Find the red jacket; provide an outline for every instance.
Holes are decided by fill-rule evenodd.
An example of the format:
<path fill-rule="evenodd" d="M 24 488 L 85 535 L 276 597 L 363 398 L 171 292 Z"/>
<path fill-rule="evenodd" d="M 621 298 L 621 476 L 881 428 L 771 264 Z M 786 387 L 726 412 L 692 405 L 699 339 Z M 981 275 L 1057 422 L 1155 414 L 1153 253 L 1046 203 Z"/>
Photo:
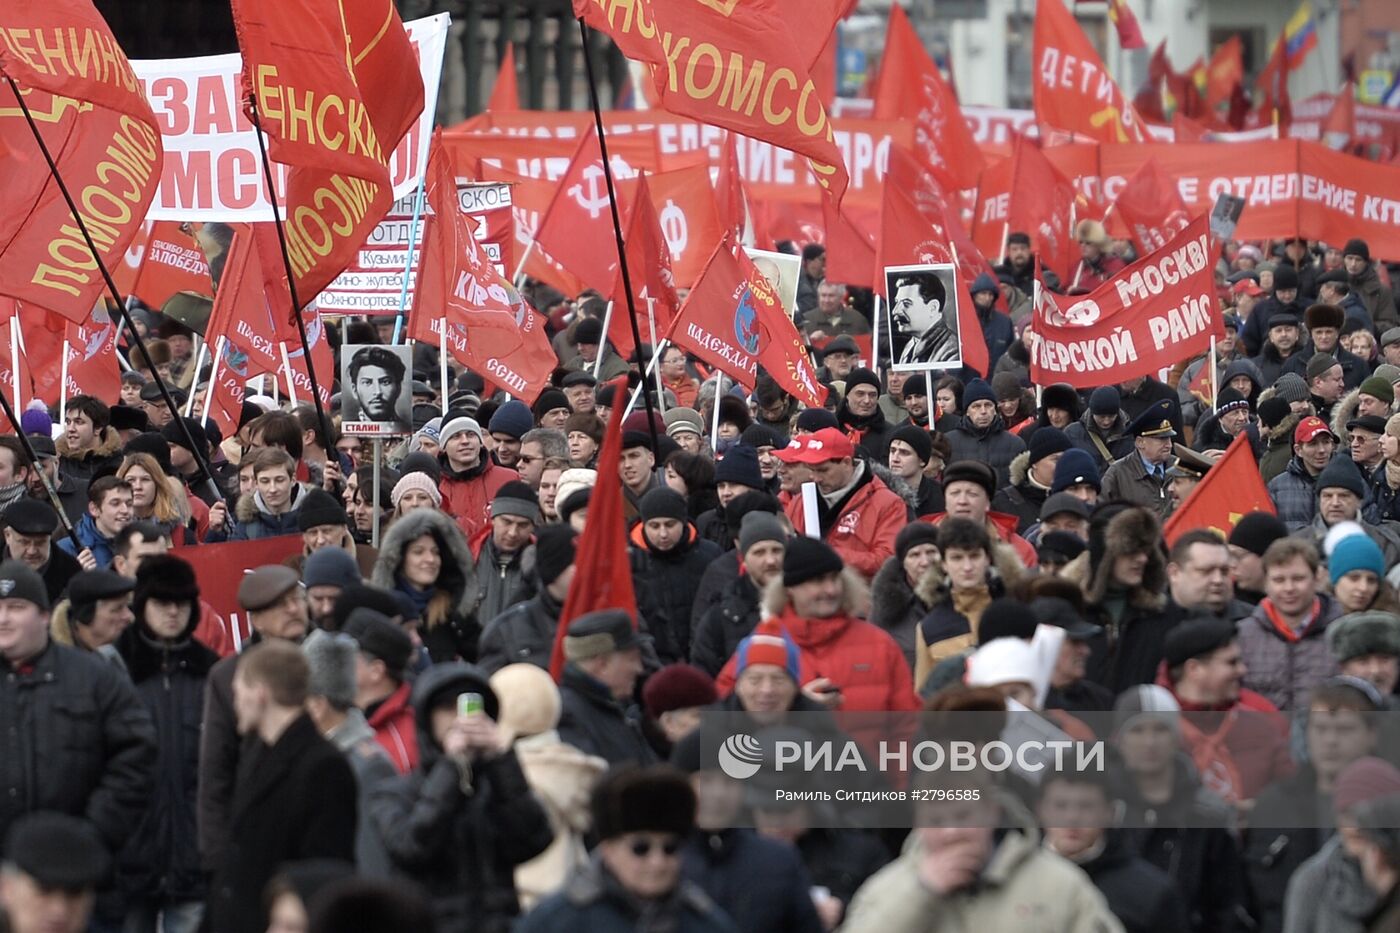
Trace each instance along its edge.
<path fill-rule="evenodd" d="M 410 704 L 411 684 L 404 683 L 379 705 L 367 721 L 376 734 L 376 740 L 384 748 L 399 774 L 406 774 L 415 768 L 419 758 L 414 710 Z"/>
<path fill-rule="evenodd" d="M 868 580 L 874 577 L 886 560 L 893 556 L 895 538 L 908 522 L 910 506 L 867 468 L 862 483 L 851 495 L 838 515 L 823 535 L 823 539 L 836 551 L 846 565 L 856 569 Z M 804 533 L 805 523 L 802 496 L 796 495 L 787 504 L 784 510 L 798 533 Z"/>
<path fill-rule="evenodd" d="M 988 532 L 995 535 L 1000 541 L 1011 546 L 1024 567 L 1029 568 L 1038 566 L 1038 556 L 1035 548 L 1024 538 L 1016 532 L 1019 522 L 1016 516 L 989 510 L 986 514 L 986 523 Z M 947 516 L 946 512 L 922 517 L 918 520 L 936 525 L 942 522 Z"/>
<path fill-rule="evenodd" d="M 484 463 L 472 469 L 458 473 L 452 470 L 443 456 L 440 460 L 443 469 L 438 489 L 443 497 L 442 510 L 453 516 L 469 540 L 482 527 L 489 525 L 490 504 L 497 491 L 506 483 L 519 478 L 515 470 L 503 467 L 491 460 L 489 452 L 483 451 Z"/>
<path fill-rule="evenodd" d="M 799 647 L 801 684 L 824 676 L 840 689 L 842 701 L 838 709 L 843 712 L 912 711 L 922 707 L 913 687 L 912 674 L 901 650 L 889 634 L 869 622 L 844 615 L 823 619 L 808 619 L 796 616 L 788 604 L 777 620 Z M 732 693 L 735 677 L 735 657 L 731 656 L 716 679 L 716 687 L 721 695 Z"/>
<path fill-rule="evenodd" d="M 1254 799 L 1264 787 L 1293 773 L 1295 766 L 1290 754 L 1289 722 L 1269 700 L 1254 691 L 1242 688 L 1238 701 L 1227 707 L 1207 708 L 1184 701 L 1174 692 L 1165 661 L 1158 668 L 1157 684 L 1171 691 L 1186 715 L 1182 721 L 1184 747 L 1193 760 L 1205 786 L 1230 803 Z"/>

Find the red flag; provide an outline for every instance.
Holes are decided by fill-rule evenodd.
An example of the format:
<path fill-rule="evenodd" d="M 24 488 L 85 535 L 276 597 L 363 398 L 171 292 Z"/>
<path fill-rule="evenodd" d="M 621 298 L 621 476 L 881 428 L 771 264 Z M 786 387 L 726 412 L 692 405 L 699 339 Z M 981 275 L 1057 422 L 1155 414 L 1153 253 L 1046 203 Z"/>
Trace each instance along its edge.
<path fill-rule="evenodd" d="M 1174 143 L 1192 143 L 1209 141 L 1207 129 L 1199 123 L 1191 119 L 1179 111 L 1173 116 Z"/>
<path fill-rule="evenodd" d="M 727 236 L 717 245 L 701 276 L 683 304 L 673 324 L 670 341 L 751 389 L 755 384 L 760 363 L 784 389 L 809 406 L 820 406 L 825 400 L 795 326 L 788 317 L 777 296 L 740 247 Z"/>
<path fill-rule="evenodd" d="M 1257 511 L 1276 514 L 1276 509 L 1262 478 L 1246 432 L 1241 432 L 1164 524 L 1163 534 L 1169 548 L 1179 536 L 1189 530 L 1203 528 L 1214 531 L 1226 538 L 1244 515 Z"/>
<path fill-rule="evenodd" d="M 1112 78 L 1072 14 L 1059 0 L 1047 0 L 1036 6 L 1033 39 L 1033 97 L 1036 120 L 1055 128 L 1073 132 L 1103 142 L 1146 142 L 1148 138 L 1143 122 Z"/>
<path fill-rule="evenodd" d="M 1049 161 L 1038 147 L 1023 135 L 1018 134 L 1014 140 L 1008 213 L 1009 230 L 1029 231 L 1033 238 L 1035 250 L 1044 265 L 1064 278 L 1076 264 L 1074 232 L 1072 226 L 1072 209 L 1076 196 L 1075 188 Z M 1045 5 L 1058 6 L 1058 0 Z"/>
<path fill-rule="evenodd" d="M 870 288 L 874 288 L 882 277 L 876 274 L 874 238 L 849 218 L 852 206 L 848 204 L 838 207 L 828 201 L 822 204 L 827 252 L 826 276 L 830 280 Z M 868 226 L 875 230 L 878 218 Z"/>
<path fill-rule="evenodd" d="M 121 385 L 120 371 L 116 356 L 117 326 L 110 318 L 100 322 L 94 319 L 83 325 L 66 322 L 64 348 L 67 358 L 67 382 L 63 389 L 65 396 L 86 395 L 104 399 L 118 398 Z"/>
<path fill-rule="evenodd" d="M 1188 385 L 1188 389 L 1202 404 L 1210 405 L 1213 396 L 1212 389 L 1212 383 L 1216 376 L 1212 355 L 1208 353 L 1204 359 L 1202 366 L 1198 369 L 1196 374 Z"/>
<path fill-rule="evenodd" d="M 180 223 L 172 221 L 156 221 L 151 230 L 132 292 L 148 307 L 159 310 L 171 296 L 180 291 L 190 291 L 210 297 L 213 291 L 209 268 L 205 255 L 194 241 L 193 236 L 183 230 Z"/>
<path fill-rule="evenodd" d="M 637 610 L 628 554 L 627 526 L 619 467 L 623 432 L 621 427 L 624 405 L 616 405 L 612 408 L 603 444 L 598 456 L 597 479 L 591 496 L 585 528 L 578 541 L 575 576 L 560 614 L 550 661 L 550 672 L 556 681 L 561 678 L 564 666 L 563 641 L 570 623 L 582 615 L 605 609 L 622 609 L 631 615 L 635 629 Z M 620 377 L 612 382 L 619 397 L 627 390 L 626 379 Z"/>
<path fill-rule="evenodd" d="M 519 111 L 520 107 L 517 76 L 514 59 L 514 43 L 506 42 L 504 52 L 486 109 L 487 113 L 511 113 Z"/>
<path fill-rule="evenodd" d="M 215 343 L 221 336 L 225 339 L 245 379 L 265 373 L 277 374 L 283 369 L 276 333 L 274 314 L 265 297 L 264 279 L 251 225 L 237 226 L 226 257 L 205 333 L 206 342 Z"/>
<path fill-rule="evenodd" d="M 742 238 L 747 219 L 747 211 L 744 184 L 738 162 L 736 136 L 733 132 L 729 132 L 722 147 L 715 193 L 721 225 L 724 229 L 732 232 L 736 240 Z"/>
<path fill-rule="evenodd" d="M 1321 138 L 1323 143 L 1330 148 L 1345 151 L 1356 137 L 1355 92 L 1354 86 L 1348 81 L 1334 97 L 1333 106 L 1321 125 Z"/>
<path fill-rule="evenodd" d="M 285 230 L 298 302 L 304 307 L 344 269 L 393 201 L 387 159 L 422 112 L 424 92 L 415 54 L 391 0 L 232 0 L 234 22 L 243 59 L 243 89 L 269 140 L 269 158 L 291 167 L 286 189 Z"/>
<path fill-rule="evenodd" d="M 613 39 L 625 56 L 648 64 L 659 93 L 660 105 L 671 112 L 763 140 L 805 156 L 818 184 L 839 201 L 849 178 L 820 91 L 810 72 L 839 22 L 854 5 L 854 0 L 710 0 L 697 3 L 647 4 L 643 13 L 631 0 L 573 0 L 574 14 Z"/>
<path fill-rule="evenodd" d="M 1115 211 L 1130 232 L 1141 256 L 1160 248 L 1190 223 L 1187 210 L 1175 181 L 1162 170 L 1155 159 L 1149 157 L 1125 184 L 1115 202 Z"/>
<path fill-rule="evenodd" d="M 875 93 L 874 117 L 877 121 L 913 117 L 915 131 L 915 151 L 941 186 L 951 189 L 974 188 L 985 162 L 956 97 L 918 37 L 902 8 L 897 3 L 891 7 L 884 53 Z"/>
<path fill-rule="evenodd" d="M 1242 40 L 1239 34 L 1233 34 L 1216 48 L 1207 67 L 1206 105 L 1213 112 L 1223 104 L 1228 103 L 1236 88 L 1242 83 L 1244 75 L 1243 52 Z"/>
<path fill-rule="evenodd" d="M 582 137 L 565 174 L 554 186 L 554 196 L 536 231 L 536 241 L 545 252 L 589 288 L 606 294 L 611 287 L 619 265 L 615 239 L 606 233 L 611 227 L 610 201 L 602 162 L 601 151 L 594 126 L 590 125 Z M 627 216 L 627 202 L 621 190 L 617 191 L 619 216 Z"/>
<path fill-rule="evenodd" d="M 529 178 L 496 166 L 483 165 L 480 174 L 482 180 L 506 182 L 512 184 L 512 211 L 516 239 L 515 252 L 523 258 L 522 272 L 527 276 L 550 284 L 566 295 L 575 296 L 584 290 L 586 286 L 554 260 L 538 243 L 536 239 L 542 218 L 547 212 L 557 190 L 555 185 L 546 179 Z"/>
<path fill-rule="evenodd" d="M 671 265 L 670 251 L 662 234 L 645 175 L 639 179 L 632 197 L 633 206 L 627 224 L 624 240 L 627 252 L 627 265 L 641 339 L 655 347 L 658 339 L 665 334 L 680 304 Z M 635 349 L 622 275 L 619 267 L 613 290 L 614 307 L 608 336 L 618 353 L 626 359 Z M 654 321 L 655 337 L 651 336 Z"/>
<path fill-rule="evenodd" d="M 1108 15 L 1116 30 L 1121 48 L 1128 50 L 1147 48 L 1146 42 L 1137 19 L 1125 0 L 1108 0 Z"/>
<path fill-rule="evenodd" d="M 8 0 L 0 8 L 0 72 L 19 86 L 0 91 L 8 105 L 0 105 L 0 135 L 5 141 L 0 172 L 0 293 L 56 312 L 75 322 L 86 321 L 105 286 L 94 258 L 49 170 L 13 95 L 22 93 L 100 254 L 98 258 L 108 271 L 117 269 L 141 226 L 160 179 L 163 152 L 156 119 L 123 51 L 90 0 Z"/>
<path fill-rule="evenodd" d="M 1081 389 L 1101 385 L 1109 377 L 1119 382 L 1146 375 L 1208 350 L 1212 337 L 1224 337 L 1222 319 L 1215 311 L 1214 261 L 1209 246 L 1209 217 L 1204 213 L 1163 247 L 1135 262 L 1088 295 L 1061 299 L 1062 305 L 1046 294 L 1028 332 L 1031 382 L 1044 386 L 1062 381 Z"/>
<path fill-rule="evenodd" d="M 698 277 L 712 249 L 724 234 L 726 226 L 710 182 L 710 170 L 707 163 L 702 163 L 647 176 L 647 188 L 652 204 L 652 212 L 663 238 L 661 242 L 667 248 L 676 287 L 690 287 Z M 623 187 L 628 202 L 635 202 L 637 182 L 624 182 Z M 741 209 L 739 217 L 742 225 L 744 216 Z M 632 252 L 628 242 L 630 264 Z"/>
<path fill-rule="evenodd" d="M 1281 133 L 1291 121 L 1291 98 L 1288 86 L 1288 62 L 1286 36 L 1280 33 L 1269 60 L 1256 78 L 1255 88 L 1258 105 L 1254 117 L 1254 125 L 1267 125 L 1276 120 Z"/>
<path fill-rule="evenodd" d="M 422 257 L 416 281 L 413 312 L 409 317 L 409 337 L 436 345 L 445 338 L 449 352 L 466 365 L 517 395 L 523 387 L 517 378 L 507 378 L 501 361 L 523 345 L 514 289 L 505 281 L 479 247 L 470 222 L 458 206 L 456 180 L 437 131 L 434 137 L 428 165 L 426 199 L 431 211 L 425 221 Z"/>
<path fill-rule="evenodd" d="M 19 314 L 22 308 L 28 315 L 37 309 L 26 309 L 21 301 L 0 301 L 0 312 L 4 313 L 0 320 L 0 391 L 8 396 L 16 413 L 21 414 L 34 395 L 34 380 L 23 344 Z M 0 426 L 8 425 L 8 433 L 19 433 L 19 427 L 0 415 Z"/>
<path fill-rule="evenodd" d="M 241 357 L 233 346 L 225 342 L 216 364 L 212 381 L 206 389 L 207 396 L 205 410 L 208 415 L 202 415 L 215 423 L 224 437 L 233 437 L 238 429 L 242 406 L 245 396 L 245 384 L 248 377 L 246 356 Z"/>

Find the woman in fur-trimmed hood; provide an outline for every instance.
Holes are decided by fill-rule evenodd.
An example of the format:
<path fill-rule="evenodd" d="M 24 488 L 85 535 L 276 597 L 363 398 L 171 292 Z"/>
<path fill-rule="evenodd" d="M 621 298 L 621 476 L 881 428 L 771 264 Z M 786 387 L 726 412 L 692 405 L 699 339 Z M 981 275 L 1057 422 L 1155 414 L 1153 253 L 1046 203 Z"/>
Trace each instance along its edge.
<path fill-rule="evenodd" d="M 1089 548 L 1064 568 L 1060 576 L 1078 584 L 1085 595 L 1086 619 L 1103 627 L 1103 632 L 1091 639 L 1087 678 L 1108 688 L 1116 695 L 1128 687 L 1153 681 L 1162 658 L 1162 646 L 1167 626 L 1166 561 L 1160 522 L 1149 509 L 1110 503 L 1096 509 L 1091 520 Z"/>
<path fill-rule="evenodd" d="M 371 581 L 376 586 L 403 593 L 415 604 L 421 614 L 420 633 L 434 664 L 459 658 L 475 662 L 481 627 L 472 609 L 477 597 L 477 587 L 470 548 L 460 529 L 448 515 L 431 509 L 416 509 L 398 518 L 382 540 Z"/>

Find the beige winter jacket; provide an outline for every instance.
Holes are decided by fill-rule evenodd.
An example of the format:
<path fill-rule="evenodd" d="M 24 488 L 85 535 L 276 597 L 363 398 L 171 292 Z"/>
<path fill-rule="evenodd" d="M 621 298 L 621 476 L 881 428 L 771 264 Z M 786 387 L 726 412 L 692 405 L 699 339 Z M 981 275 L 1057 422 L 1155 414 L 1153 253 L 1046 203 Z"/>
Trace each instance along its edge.
<path fill-rule="evenodd" d="M 1123 928 L 1087 875 L 1072 863 L 1040 847 L 1035 829 L 1029 827 L 1005 833 L 975 888 L 942 897 L 921 884 L 916 870 L 922 853 L 917 829 L 902 854 L 870 879 L 855 893 L 840 933 L 990 933 L 997 930 L 1018 933 L 1121 933 Z"/>
<path fill-rule="evenodd" d="M 546 809 L 555 839 L 540 855 L 518 866 L 515 871 L 515 882 L 522 913 L 528 912 L 540 899 L 558 890 L 589 859 L 582 840 L 590 821 L 590 797 L 594 784 L 608 766 L 604 759 L 586 754 L 573 746 L 562 742 L 555 730 L 517 740 L 514 748 L 528 783 Z"/>

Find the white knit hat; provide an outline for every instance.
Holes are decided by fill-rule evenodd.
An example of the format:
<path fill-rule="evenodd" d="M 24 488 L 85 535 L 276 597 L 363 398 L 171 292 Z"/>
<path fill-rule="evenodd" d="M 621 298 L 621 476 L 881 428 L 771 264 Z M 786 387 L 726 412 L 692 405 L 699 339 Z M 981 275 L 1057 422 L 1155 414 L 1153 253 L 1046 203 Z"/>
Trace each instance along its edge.
<path fill-rule="evenodd" d="M 445 448 L 452 437 L 459 433 L 466 432 L 474 433 L 484 443 L 484 433 L 478 422 L 472 418 L 464 416 L 455 418 L 442 425 L 439 434 L 439 443 Z"/>
<path fill-rule="evenodd" d="M 597 471 L 592 469 L 572 468 L 562 472 L 557 488 L 555 499 L 555 507 L 556 513 L 572 494 L 586 489 L 590 490 L 595 486 L 597 479 Z"/>
<path fill-rule="evenodd" d="M 428 474 L 416 470 L 405 474 L 397 481 L 391 493 L 391 502 L 396 509 L 402 497 L 410 490 L 418 490 L 427 493 L 432 500 L 435 507 L 440 507 L 442 503 L 441 492 Z"/>

